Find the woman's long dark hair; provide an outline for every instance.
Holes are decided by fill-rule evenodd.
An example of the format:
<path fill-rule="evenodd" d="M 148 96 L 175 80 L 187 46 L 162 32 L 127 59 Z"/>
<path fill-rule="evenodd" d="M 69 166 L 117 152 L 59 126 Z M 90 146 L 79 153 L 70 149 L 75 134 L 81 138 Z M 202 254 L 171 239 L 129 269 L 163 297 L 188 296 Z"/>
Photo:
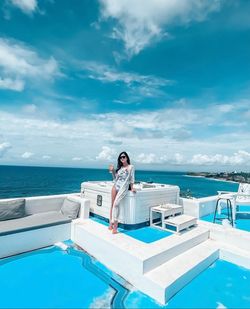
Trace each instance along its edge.
<path fill-rule="evenodd" d="M 118 171 L 123 165 L 120 159 L 121 154 L 122 155 L 125 155 L 127 158 L 127 163 L 130 164 L 130 159 L 128 155 L 125 151 L 124 151 L 120 153 L 117 160 L 117 167 L 116 172 L 118 172 Z"/>

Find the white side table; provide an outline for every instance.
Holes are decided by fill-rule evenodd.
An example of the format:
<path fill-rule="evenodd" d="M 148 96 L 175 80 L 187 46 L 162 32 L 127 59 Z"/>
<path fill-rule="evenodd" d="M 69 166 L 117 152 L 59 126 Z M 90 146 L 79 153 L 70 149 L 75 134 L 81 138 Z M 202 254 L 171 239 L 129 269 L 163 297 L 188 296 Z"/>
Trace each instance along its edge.
<path fill-rule="evenodd" d="M 181 205 L 173 204 L 164 204 L 166 205 L 155 206 L 157 207 L 152 207 L 150 210 L 150 226 L 151 226 L 164 229 L 164 221 L 166 217 L 174 216 L 177 214 L 182 214 L 183 212 L 183 208 Z M 156 214 L 160 214 L 161 227 L 155 223 L 154 222 L 154 216 L 155 212 Z"/>

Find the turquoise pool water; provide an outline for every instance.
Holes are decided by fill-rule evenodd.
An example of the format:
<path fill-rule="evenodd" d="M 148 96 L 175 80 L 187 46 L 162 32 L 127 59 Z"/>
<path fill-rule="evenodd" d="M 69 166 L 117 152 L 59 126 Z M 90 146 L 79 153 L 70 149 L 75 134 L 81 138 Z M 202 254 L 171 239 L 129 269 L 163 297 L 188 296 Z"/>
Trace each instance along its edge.
<path fill-rule="evenodd" d="M 91 308 L 110 306 L 111 303 L 116 308 L 123 307 L 123 297 L 127 294 L 128 290 L 116 280 L 106 273 L 99 267 L 95 266 L 95 261 L 88 255 L 81 251 L 71 248 L 67 252 L 55 247 L 51 247 L 47 249 L 43 249 L 0 260 L 0 289 L 1 293 L 0 302 L 0 308 Z"/>
<path fill-rule="evenodd" d="M 250 232 L 250 214 L 239 214 L 236 216 L 236 220 L 235 227 L 238 229 L 244 230 Z M 208 222 L 213 222 L 214 216 L 213 212 L 212 214 L 207 215 L 202 217 L 201 219 Z M 240 211 L 248 211 L 250 210 L 249 206 L 240 206 Z M 216 220 L 217 225 L 218 224 L 222 224 L 222 221 Z M 222 216 L 225 216 L 225 210 L 222 210 Z"/>
<path fill-rule="evenodd" d="M 132 230 L 118 229 L 119 233 L 123 233 L 129 236 L 145 243 L 150 243 L 161 239 L 169 236 L 173 235 L 171 232 L 155 228 L 153 228 L 149 226 L 145 226 L 145 227 L 137 229 Z M 91 217 L 91 219 L 108 227 L 109 223 L 108 222 L 97 217 Z"/>
<path fill-rule="evenodd" d="M 72 247 L 65 251 L 55 247 L 43 249 L 0 260 L 0 308 L 250 308 L 250 271 L 227 262 L 219 260 L 209 267 L 178 293 L 166 305 L 162 306 L 144 294 L 134 289 L 120 277 L 109 270 L 103 265 L 85 253 Z"/>

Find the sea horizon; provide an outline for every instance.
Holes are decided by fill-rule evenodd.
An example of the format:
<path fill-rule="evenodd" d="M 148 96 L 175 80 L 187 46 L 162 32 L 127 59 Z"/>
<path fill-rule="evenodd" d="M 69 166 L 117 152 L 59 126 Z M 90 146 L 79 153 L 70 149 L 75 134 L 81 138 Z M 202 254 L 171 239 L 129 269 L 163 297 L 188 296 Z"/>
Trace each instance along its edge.
<path fill-rule="evenodd" d="M 107 169 L 99 168 L 54 167 L 5 165 L 0 165 L 0 198 L 9 198 L 35 196 L 73 193 L 80 192 L 81 183 L 85 181 L 111 181 L 112 179 Z M 219 191 L 237 191 L 238 184 L 230 182 L 210 179 L 205 177 L 187 177 L 187 172 L 173 171 L 144 170 L 136 169 L 135 175 L 137 181 L 153 182 L 179 186 L 181 191 L 182 196 L 203 197 L 214 195 Z"/>
<path fill-rule="evenodd" d="M 194 172 L 197 173 L 213 173 L 226 172 L 230 173 L 231 172 L 235 172 L 232 170 L 222 170 L 224 169 L 218 170 L 214 170 L 210 171 L 206 170 L 198 170 L 200 171 L 190 169 L 190 170 L 185 169 L 185 170 L 158 169 L 137 168 L 136 167 L 136 163 L 135 165 L 134 163 L 135 167 L 137 171 L 142 171 L 155 172 L 153 171 L 161 172 L 165 172 L 182 173 L 186 173 L 186 174 Z M 33 165 L 13 164 L 0 164 L 0 168 L 1 166 L 20 167 L 24 167 L 53 168 L 59 168 L 78 169 L 89 169 L 106 170 L 108 169 L 108 165 L 113 163 L 107 163 L 107 167 L 94 167 L 90 166 L 90 167 L 85 166 L 81 167 L 71 166 L 65 166 L 45 165 Z M 196 176 L 188 175 L 186 176 L 193 177 L 204 177 L 202 176 Z"/>
<path fill-rule="evenodd" d="M 50 168 L 61 168 L 78 169 L 93 169 L 108 170 L 108 163 L 106 168 L 102 167 L 88 167 L 82 166 L 84 167 L 68 166 L 62 166 L 38 165 L 31 165 L 13 164 L 14 165 L 8 164 L 0 164 L 0 168 L 2 166 L 19 167 L 33 167 Z M 191 170 L 189 171 L 183 170 L 177 171 L 179 170 L 162 170 L 164 172 L 172 172 L 185 173 L 192 172 Z M 144 171 L 154 171 L 161 172 L 161 170 L 156 169 L 146 169 L 138 168 L 135 170 Z"/>

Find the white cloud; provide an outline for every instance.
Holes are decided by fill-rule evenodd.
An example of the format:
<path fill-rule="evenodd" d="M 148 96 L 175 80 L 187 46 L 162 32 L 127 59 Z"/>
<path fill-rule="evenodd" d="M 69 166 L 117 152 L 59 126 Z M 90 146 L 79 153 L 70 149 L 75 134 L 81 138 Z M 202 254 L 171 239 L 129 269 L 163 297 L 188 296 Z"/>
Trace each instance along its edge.
<path fill-rule="evenodd" d="M 104 82 L 122 82 L 128 85 L 132 85 L 133 83 L 146 84 L 144 85 L 155 86 L 163 86 L 168 85 L 173 83 L 172 81 L 157 77 L 148 75 L 141 75 L 136 73 L 119 71 L 114 68 L 110 67 L 110 66 L 91 61 L 88 62 L 82 62 L 83 68 L 87 70 L 92 73 L 87 77 L 89 77 L 95 79 L 97 79 Z"/>
<path fill-rule="evenodd" d="M 231 134 L 222 129 L 223 134 L 214 130 L 208 131 L 207 123 L 214 125 L 223 125 L 224 109 L 220 112 L 217 106 L 209 106 L 203 110 L 186 107 L 166 108 L 154 111 L 143 111 L 126 114 L 118 113 L 94 114 L 86 116 L 67 122 L 53 119 L 49 108 L 48 117 L 41 117 L 42 110 L 39 106 L 39 113 L 32 113 L 33 108 L 31 106 L 31 113 L 9 113 L 0 111 L 0 136 L 16 147 L 11 152 L 11 157 L 4 156 L 5 163 L 12 163 L 19 162 L 20 156 L 27 145 L 36 154 L 31 160 L 36 163 L 42 162 L 46 159 L 42 157 L 45 149 L 49 149 L 51 158 L 50 162 L 56 165 L 63 164 L 90 164 L 101 167 L 107 161 L 114 161 L 121 150 L 127 150 L 131 155 L 132 162 L 136 160 L 136 165 L 145 164 L 167 169 L 169 167 L 179 168 L 190 167 L 200 169 L 204 167 L 211 170 L 215 167 L 241 168 L 243 170 L 250 165 L 249 131 L 249 127 L 235 128 Z M 233 116 L 237 115 L 241 118 L 244 113 L 242 108 L 247 108 L 243 103 L 240 108 L 236 107 L 230 112 Z M 184 130 L 191 131 L 191 136 L 185 137 Z M 175 132 L 181 132 L 181 138 L 176 136 Z M 202 129 L 206 135 L 206 139 L 202 134 Z M 71 158 L 83 158 L 78 161 Z M 228 112 L 225 117 L 228 118 Z"/>
<path fill-rule="evenodd" d="M 23 13 L 27 14 L 31 14 L 36 11 L 38 7 L 37 0 L 9 0 L 9 4 L 10 3 L 14 6 L 20 9 Z"/>
<path fill-rule="evenodd" d="M 1 78 L 0 76 L 0 89 L 7 89 L 15 91 L 21 91 L 23 90 L 25 85 L 24 86 L 24 81 L 22 80 L 13 79 L 9 78 Z"/>
<path fill-rule="evenodd" d="M 191 159 L 190 163 L 196 165 L 233 165 L 231 166 L 240 165 L 250 165 L 250 153 L 246 151 L 242 150 L 239 150 L 231 156 L 219 154 L 211 155 L 197 154 L 193 155 L 192 159 Z"/>
<path fill-rule="evenodd" d="M 42 59 L 35 51 L 30 48 L 19 42 L 9 40 L 0 38 L 0 77 L 0 88 L 4 88 L 13 90 L 17 91 L 21 91 L 24 89 L 26 81 L 33 82 L 38 79 L 40 83 L 42 79 L 43 80 L 51 80 L 57 76 L 60 76 L 60 73 L 57 61 L 52 57 L 48 59 Z"/>
<path fill-rule="evenodd" d="M 179 153 L 164 155 L 161 156 L 154 153 L 142 153 L 138 155 L 135 159 L 136 162 L 143 164 L 161 164 L 180 165 L 184 165 L 209 166 L 207 165 L 216 166 L 250 166 L 250 152 L 239 150 L 232 155 L 214 154 L 216 155 L 198 154 L 194 154 L 190 159 Z"/>
<path fill-rule="evenodd" d="M 51 159 L 51 156 L 47 155 L 43 155 L 42 158 L 42 159 L 47 160 Z"/>
<path fill-rule="evenodd" d="M 158 77 L 151 75 L 141 75 L 137 73 L 133 72 L 118 71 L 118 70 L 112 67 L 92 61 L 86 61 L 81 63 L 83 69 L 88 72 L 87 77 L 93 79 L 98 80 L 104 83 L 121 83 L 128 87 L 129 89 L 141 94 L 145 97 L 149 97 L 156 96 L 160 93 L 159 88 L 169 86 L 174 84 L 174 81 Z"/>
<path fill-rule="evenodd" d="M 217 154 L 213 156 L 206 155 L 200 154 L 194 154 L 190 162 L 191 164 L 198 165 L 203 165 L 219 163 L 217 162 L 223 158 L 223 156 L 218 154 Z"/>
<path fill-rule="evenodd" d="M 82 161 L 82 158 L 80 157 L 74 157 L 73 156 L 72 161 Z"/>
<path fill-rule="evenodd" d="M 232 104 L 220 104 L 219 106 L 218 104 L 218 109 L 219 111 L 224 113 L 228 113 L 234 110 L 235 108 L 236 107 Z"/>
<path fill-rule="evenodd" d="M 2 143 L 0 145 L 0 158 L 2 158 L 7 151 L 11 148 L 11 144 L 6 142 Z"/>
<path fill-rule="evenodd" d="M 142 153 L 140 154 L 139 154 L 135 160 L 136 161 L 139 163 L 146 164 L 150 164 L 157 163 L 157 159 L 155 154 L 151 153 L 148 154 Z"/>
<path fill-rule="evenodd" d="M 22 109 L 25 113 L 32 114 L 36 112 L 37 110 L 37 106 L 34 104 L 26 104 L 28 105 L 24 105 Z"/>
<path fill-rule="evenodd" d="M 175 160 L 176 164 L 183 164 L 184 162 L 184 156 L 178 153 L 175 153 L 174 158 L 174 162 Z"/>
<path fill-rule="evenodd" d="M 34 153 L 28 152 L 24 152 L 21 157 L 25 159 L 28 159 L 32 157 L 33 155 L 34 157 Z"/>
<path fill-rule="evenodd" d="M 200 132 L 204 128 L 207 133 L 207 124 L 223 126 L 223 117 L 224 113 L 219 113 L 217 110 L 210 106 L 206 109 L 178 108 L 166 108 L 155 111 L 144 111 L 127 114 L 116 113 L 96 114 L 89 115 L 75 121 L 66 122 L 56 121 L 50 118 L 53 107 L 45 106 L 50 111 L 44 119 L 40 116 L 43 112 L 40 107 L 39 113 L 31 113 L 37 108 L 31 104 L 24 107 L 25 115 L 15 115 L 4 112 L 0 112 L 0 132 L 7 135 L 11 133 L 19 136 L 24 135 L 31 138 L 45 137 L 52 138 L 66 138 L 70 140 L 85 138 L 89 138 L 95 141 L 99 139 L 103 142 L 109 140 L 118 140 L 124 142 L 132 140 L 137 142 L 142 140 L 146 143 L 164 143 L 193 143 L 194 139 L 191 134 L 199 128 Z M 243 132 L 237 133 L 234 129 L 234 134 L 215 135 L 207 136 L 204 142 L 215 147 L 216 143 L 223 148 L 227 145 L 237 145 L 235 151 L 239 149 L 245 149 L 245 144 L 248 139 L 248 130 L 246 127 Z M 243 111 L 239 112 L 235 109 L 233 114 L 240 117 L 243 115 Z M 97 122 L 99 130 L 96 130 Z M 22 126 L 22 132 L 19 131 Z"/>
<path fill-rule="evenodd" d="M 109 161 L 110 161 L 114 160 L 114 156 L 116 153 L 113 149 L 107 146 L 103 146 L 101 152 L 96 156 L 96 160 Z"/>
<path fill-rule="evenodd" d="M 37 53 L 20 42 L 16 42 L 0 38 L 0 66 L 4 72 L 9 73 L 13 73 L 17 74 L 21 76 L 38 77 L 48 79 L 54 76 L 58 73 L 58 65 L 54 58 L 47 59 L 45 60 L 39 57 Z"/>
<path fill-rule="evenodd" d="M 144 164 L 162 164 L 181 165 L 187 163 L 182 154 L 178 153 L 171 154 L 165 155 L 158 155 L 154 153 L 150 153 L 146 154 L 147 153 L 140 153 L 135 159 L 136 162 Z"/>
<path fill-rule="evenodd" d="M 223 1 L 224 0 L 153 0 L 155 1 L 149 0 L 99 0 L 101 4 L 101 15 L 102 19 L 106 19 L 110 18 L 116 20 L 117 23 L 113 30 L 111 37 L 115 39 L 122 40 L 125 46 L 125 50 L 129 58 L 130 57 L 137 54 L 143 49 L 156 40 L 159 40 L 168 34 L 164 28 L 170 25 L 186 25 L 193 21 L 200 22 L 207 18 L 207 15 L 212 12 L 219 10 Z"/>

